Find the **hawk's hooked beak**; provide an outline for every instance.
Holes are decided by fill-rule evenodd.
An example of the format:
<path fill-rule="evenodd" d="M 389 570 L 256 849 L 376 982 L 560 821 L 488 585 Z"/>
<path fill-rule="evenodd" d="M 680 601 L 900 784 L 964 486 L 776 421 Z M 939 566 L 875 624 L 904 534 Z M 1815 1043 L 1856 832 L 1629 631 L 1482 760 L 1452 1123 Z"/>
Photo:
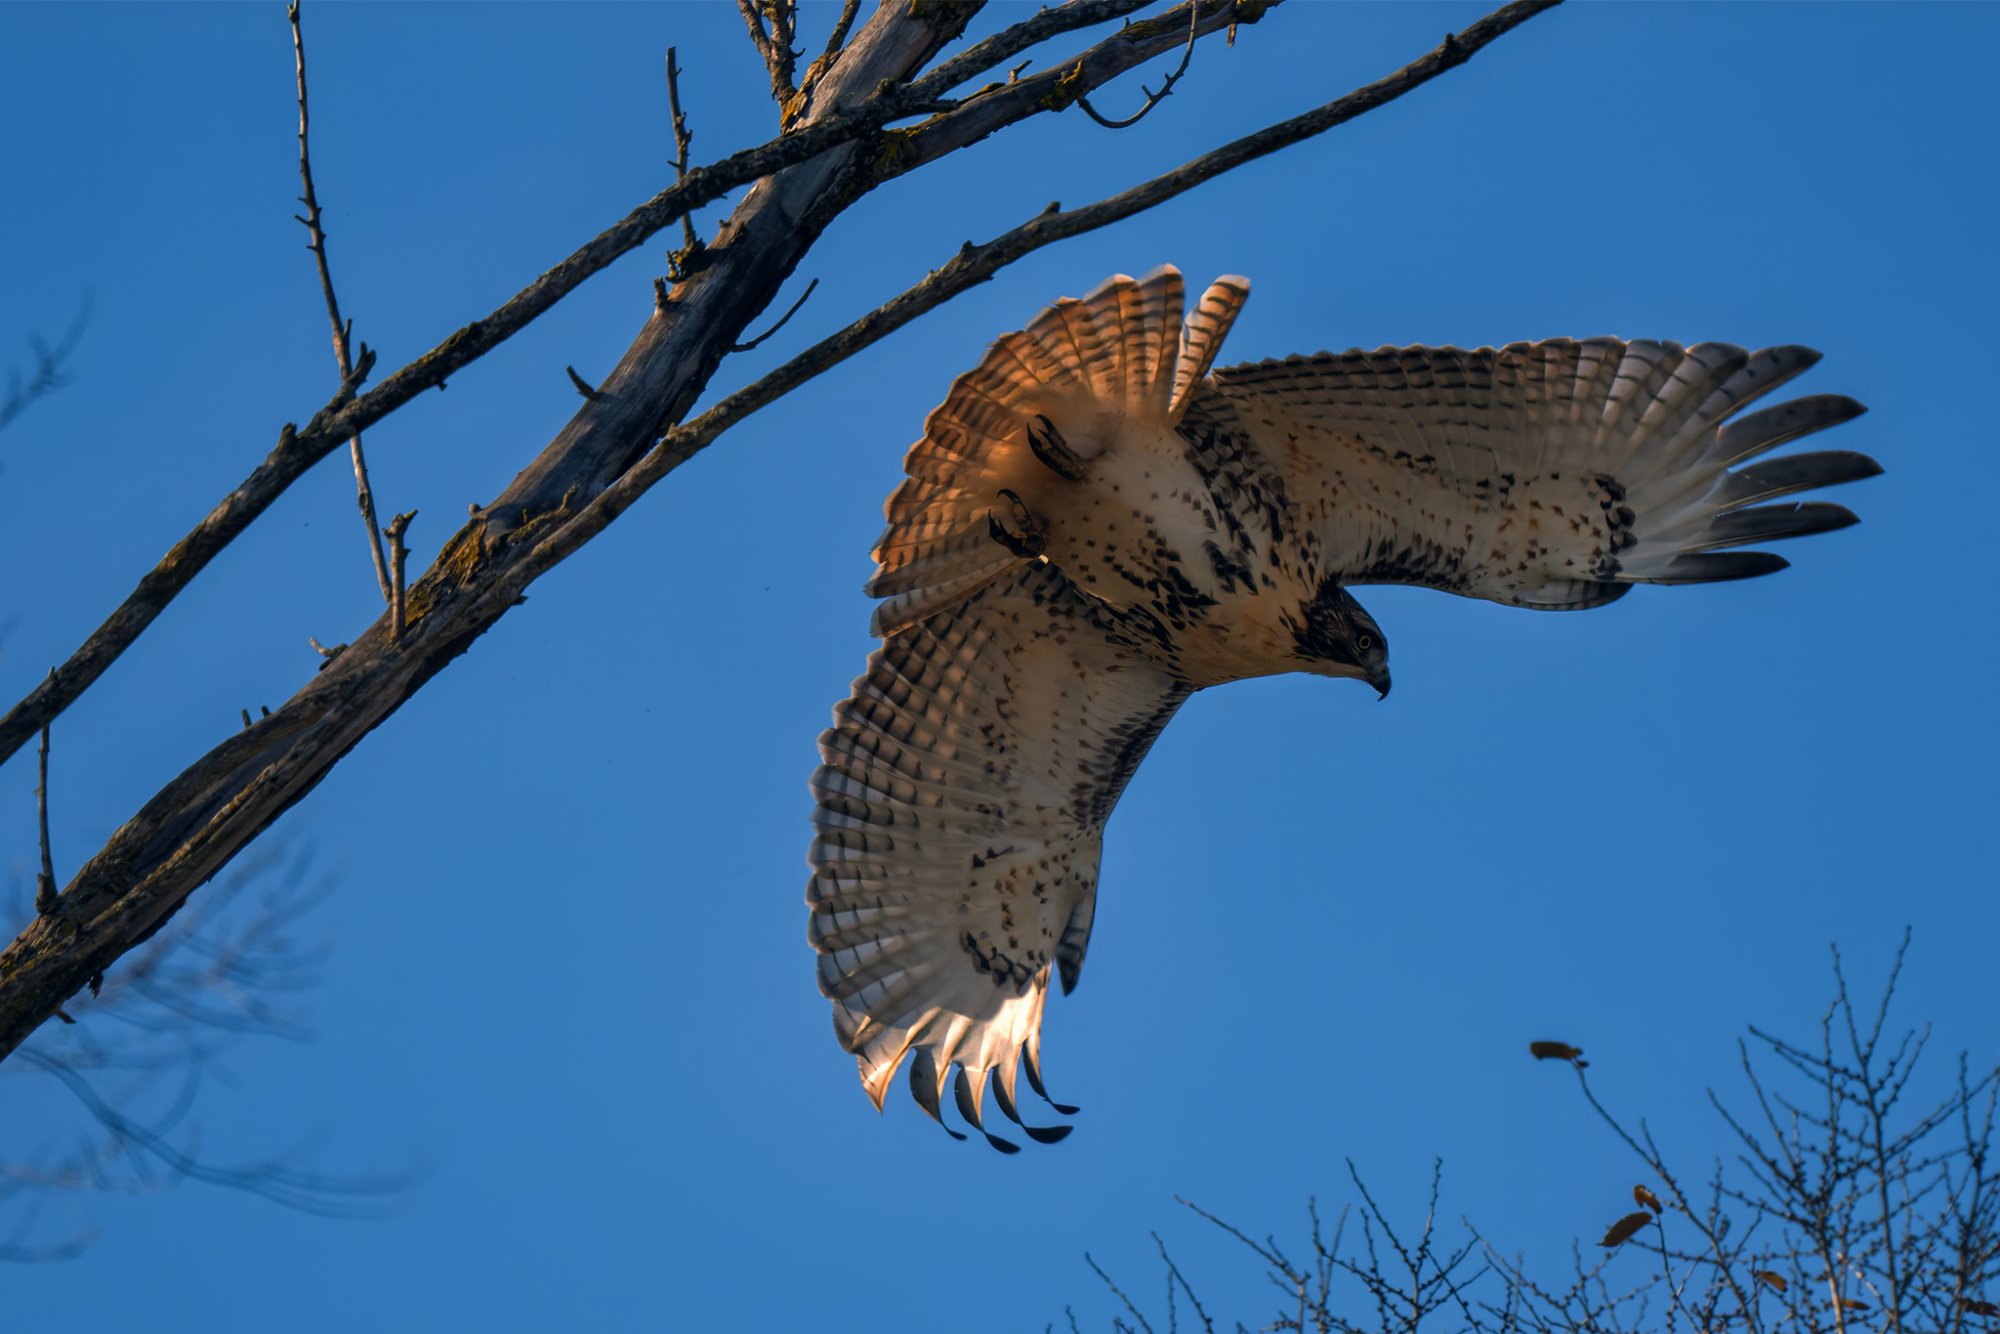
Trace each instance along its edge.
<path fill-rule="evenodd" d="M 1392 683 L 1390 674 L 1386 666 L 1381 672 L 1368 678 L 1370 684 L 1378 690 L 1378 699 L 1386 699 L 1390 692 Z"/>

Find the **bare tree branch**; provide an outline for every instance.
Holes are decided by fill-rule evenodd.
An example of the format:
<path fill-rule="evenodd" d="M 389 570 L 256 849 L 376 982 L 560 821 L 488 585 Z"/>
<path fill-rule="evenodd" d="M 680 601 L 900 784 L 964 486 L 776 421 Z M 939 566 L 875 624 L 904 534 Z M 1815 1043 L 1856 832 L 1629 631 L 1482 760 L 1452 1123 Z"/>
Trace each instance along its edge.
<path fill-rule="evenodd" d="M 405 538 L 409 526 L 416 516 L 416 510 L 396 515 L 384 531 L 391 548 L 392 583 L 390 605 L 389 636 L 392 642 L 401 638 L 405 622 L 405 565 L 407 557 Z"/>
<path fill-rule="evenodd" d="M 300 201 L 307 211 L 296 219 L 306 226 L 332 330 L 332 344 L 343 383 L 355 372 L 350 348 L 351 322 L 343 322 L 330 271 L 324 232 L 310 164 L 307 81 L 300 13 L 300 0 L 291 0 L 288 11 L 294 51 L 299 121 L 299 166 L 303 191 Z M 349 438 L 350 453 L 357 491 L 357 501 L 378 583 L 385 602 L 390 599 L 389 572 L 376 525 L 376 509 L 366 464 L 361 433 L 357 432 Z"/>
<path fill-rule="evenodd" d="M 743 342 L 732 345 L 731 351 L 737 353 L 746 352 L 754 349 L 780 330 L 796 314 L 817 287 L 819 279 L 815 278 L 810 281 L 806 289 L 787 311 L 765 332 Z"/>
<path fill-rule="evenodd" d="M 1127 117 L 1116 120 L 1109 119 L 1098 113 L 1085 96 L 1077 97 L 1077 106 L 1099 125 L 1109 129 L 1124 129 L 1135 125 L 1172 92 L 1175 85 L 1188 69 L 1199 33 L 1197 25 L 1198 13 L 1191 8 L 1188 40 L 1177 68 L 1166 76 L 1159 91 L 1155 93 L 1141 85 L 1141 90 L 1146 93 L 1146 100 L 1138 111 Z"/>
<path fill-rule="evenodd" d="M 326 946 L 300 946 L 302 921 L 333 889 L 332 879 L 314 874 L 315 856 L 276 844 L 263 845 L 128 957 L 103 989 L 78 1009 L 84 1021 L 38 1037 L 8 1069 L 19 1079 L 50 1077 L 90 1120 L 81 1133 L 64 1135 L 44 1151 L 26 1151 L 17 1142 L 0 1161 L 0 1208 L 10 1211 L 13 1226 L 0 1248 L 0 1262 L 59 1259 L 84 1249 L 88 1234 L 51 1242 L 35 1239 L 39 1201 L 51 1191 L 157 1192 L 187 1178 L 238 1189 L 316 1213 L 371 1214 L 413 1179 L 409 1172 L 354 1176 L 301 1172 L 295 1145 L 262 1159 L 227 1165 L 204 1157 L 194 1133 L 176 1133 L 192 1113 L 200 1085 L 243 1036 L 306 1039 L 310 1032 L 291 999 L 313 987 Z M 18 884 L 0 916 L 16 916 L 26 908 Z M 149 1093 L 171 1076 L 177 1085 L 163 1105 Z"/>
<path fill-rule="evenodd" d="M 669 45 L 666 55 L 666 74 L 672 131 L 676 149 L 674 161 L 677 183 L 685 183 L 692 137 L 682 110 L 679 95 L 679 70 L 676 47 Z M 697 235 L 690 210 L 681 215 L 684 241 L 683 255 L 691 255 L 700 248 L 700 239 Z M 685 264 L 685 258 L 670 257 L 670 264 Z"/>
<path fill-rule="evenodd" d="M 74 351 L 87 325 L 92 302 L 86 296 L 63 336 L 52 347 L 37 336 L 31 336 L 29 341 L 34 357 L 34 368 L 25 381 L 18 371 L 10 374 L 8 391 L 4 400 L 0 400 L 0 430 L 4 430 L 33 402 L 69 382 L 62 366 Z"/>
<path fill-rule="evenodd" d="M 1887 1115 L 1922 1046 L 1912 1030 L 1887 1058 L 1881 1035 L 1897 977 L 1893 971 L 1871 1027 L 1864 1030 L 1845 978 L 1836 970 L 1835 1002 L 1824 1012 L 1820 1053 L 1758 1035 L 1792 1081 L 1829 1098 L 1829 1111 L 1810 1130 L 1835 1132 L 1781 1162 L 1715 1100 L 1726 1127 L 1751 1149 L 1749 1184 L 1718 1161 L 1705 1192 L 1686 1191 L 1644 1123 L 1632 1131 L 1601 1105 L 1577 1070 L 1586 1105 L 1668 1189 L 1664 1199 L 1645 1191 L 1607 1195 L 1590 1237 L 1610 1214 L 1641 1203 L 1647 1212 L 1625 1216 L 1591 1263 L 1573 1245 L 1570 1275 L 1545 1276 L 1501 1255 L 1471 1222 L 1462 1224 L 1470 1242 L 1439 1244 L 1436 1229 L 1440 1178 L 1435 1168 L 1421 1232 L 1401 1233 L 1350 1163 L 1363 1244 L 1343 1250 L 1341 1226 L 1327 1239 L 1310 1202 L 1309 1252 L 1293 1258 L 1270 1236 L 1260 1240 L 1183 1199 L 1175 1198 L 1259 1261 L 1281 1304 L 1269 1318 L 1232 1327 L 1324 1332 L 1410 1334 L 1448 1322 L 1472 1334 L 1645 1334 L 1737 1330 L 1750 1334 L 1839 1334 L 1843 1330 L 1977 1331 L 2000 1310 L 1987 1296 L 2000 1282 L 2000 1194 L 1989 1166 L 2000 1093 L 2000 1067 L 1973 1078 L 1962 1055 L 1955 1084 L 1931 1110 Z M 1176 1289 L 1186 1294 L 1205 1330 L 1215 1324 L 1156 1232 L 1167 1287 L 1169 1329 L 1177 1326 Z M 1086 1262 L 1119 1301 L 1111 1328 L 1145 1327 L 1148 1315 L 1086 1254 Z M 1780 1105 L 1746 1054 L 1743 1067 L 1763 1108 Z M 1880 1149 L 1874 1132 L 1877 1106 L 1885 1109 Z M 1774 1119 L 1774 1131 L 1799 1139 L 1801 1132 Z"/>
<path fill-rule="evenodd" d="M 795 15 L 791 0 L 737 0 L 738 7 L 745 21 L 751 41 L 766 66 L 771 82 L 772 96 L 779 109 L 781 125 L 789 124 L 792 113 L 792 104 L 799 91 L 791 84 L 796 53 L 791 47 Z M 768 35 L 765 28 L 766 16 L 771 24 Z"/>

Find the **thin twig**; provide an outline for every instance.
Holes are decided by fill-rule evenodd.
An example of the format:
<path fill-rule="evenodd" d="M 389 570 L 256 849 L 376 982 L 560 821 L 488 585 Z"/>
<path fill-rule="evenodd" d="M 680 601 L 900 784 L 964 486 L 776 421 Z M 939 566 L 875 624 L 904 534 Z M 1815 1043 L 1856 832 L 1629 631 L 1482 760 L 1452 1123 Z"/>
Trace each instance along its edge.
<path fill-rule="evenodd" d="M 575 251 L 490 313 L 459 329 L 363 396 L 355 392 L 375 361 L 371 350 L 359 350 L 354 375 L 303 429 L 285 427 L 276 449 L 140 580 L 136 588 L 57 670 L 56 678 L 37 687 L 0 718 L 0 763 L 10 757 L 48 720 L 62 713 L 128 648 L 187 585 L 306 471 L 345 441 L 495 349 L 594 275 L 686 214 L 741 186 L 868 134 L 893 119 L 939 107 L 942 95 L 1047 38 L 1130 14 L 1149 0 L 1074 0 L 1039 11 L 949 60 L 924 77 L 703 168 L 691 169 L 686 180 L 669 187 Z"/>
<path fill-rule="evenodd" d="M 1188 69 L 1199 33 L 1198 28 L 1199 9 L 1190 5 L 1189 33 L 1179 66 L 1166 76 L 1160 90 L 1156 94 L 1141 84 L 1141 91 L 1146 93 L 1146 100 L 1139 110 L 1130 116 L 1119 120 L 1111 120 L 1098 113 L 1086 97 L 1078 96 L 1077 104 L 1093 121 L 1106 128 L 1115 130 L 1129 127 L 1137 123 L 1172 92 L 1175 85 Z"/>
<path fill-rule="evenodd" d="M 52 346 L 33 334 L 28 340 L 35 359 L 34 370 L 24 382 L 18 371 L 10 374 L 7 397 L 0 401 L 0 431 L 4 429 L 37 399 L 66 385 L 70 379 L 61 368 L 77 345 L 87 325 L 92 303 L 87 293 L 65 334 Z"/>
<path fill-rule="evenodd" d="M 45 723 L 41 729 L 38 756 L 36 796 L 40 858 L 35 904 L 38 915 L 54 912 L 58 902 L 57 883 L 54 876 L 48 818 L 48 764 L 50 749 L 50 726 Z"/>
<path fill-rule="evenodd" d="M 1110 1276 L 1101 1268 L 1087 1251 L 1084 1257 L 1087 1264 L 1138 1323 L 1138 1327 L 1147 1334 L 1152 1334 L 1151 1326 L 1131 1300 Z"/>
<path fill-rule="evenodd" d="M 678 84 L 680 69 L 677 62 L 677 48 L 669 45 L 666 55 L 666 74 L 670 107 L 671 126 L 676 148 L 674 163 L 677 184 L 685 184 L 691 137 L 680 102 Z M 692 209 L 681 216 L 686 254 L 690 255 L 702 245 L 692 222 Z M 685 263 L 685 259 L 678 259 L 678 263 Z"/>
<path fill-rule="evenodd" d="M 351 322 L 342 319 L 330 271 L 320 205 L 316 196 L 309 155 L 309 119 L 306 70 L 300 15 L 300 0 L 291 0 L 288 12 L 294 48 L 299 119 L 299 165 L 303 191 L 300 201 L 307 211 L 294 217 L 309 230 L 309 250 L 313 253 L 332 330 L 332 344 L 343 383 L 352 377 L 354 368 L 350 346 Z M 349 439 L 351 462 L 356 484 L 358 504 L 380 590 L 386 601 L 389 597 L 389 577 L 382 546 L 376 535 L 376 509 L 363 449 L 362 437 L 358 429 Z"/>
<path fill-rule="evenodd" d="M 1172 1307 L 1172 1294 L 1176 1282 L 1187 1296 L 1206 1334 L 1214 1334 L 1214 1322 L 1202 1305 L 1194 1289 L 1179 1269 L 1158 1233 L 1153 1231 L 1151 1235 L 1155 1241 L 1162 1261 L 1168 1272 L 1168 1289 L 1170 1312 Z"/>
<path fill-rule="evenodd" d="M 734 353 L 746 352 L 754 349 L 782 328 L 799 310 L 817 287 L 818 279 L 814 278 L 809 283 L 808 287 L 779 320 L 763 333 L 745 342 L 732 345 L 730 351 Z"/>
<path fill-rule="evenodd" d="M 404 539 L 410 524 L 416 516 L 416 510 L 396 515 L 384 531 L 384 536 L 389 540 L 392 586 L 389 633 L 392 642 L 400 639 L 404 629 L 405 607 L 405 567 L 407 548 Z"/>
<path fill-rule="evenodd" d="M 366 1217 L 378 1214 L 382 1206 L 365 1203 L 368 1197 L 389 1197 L 409 1190 L 415 1174 L 336 1178 L 285 1167 L 275 1160 L 228 1168 L 219 1167 L 194 1157 L 167 1141 L 160 1131 L 121 1114 L 77 1072 L 35 1050 L 19 1053 L 28 1067 L 49 1074 L 62 1083 L 117 1140 L 137 1146 L 183 1178 L 241 1189 L 303 1212 L 332 1217 Z M 353 1203 L 342 1203 L 342 1197 L 352 1197 Z"/>

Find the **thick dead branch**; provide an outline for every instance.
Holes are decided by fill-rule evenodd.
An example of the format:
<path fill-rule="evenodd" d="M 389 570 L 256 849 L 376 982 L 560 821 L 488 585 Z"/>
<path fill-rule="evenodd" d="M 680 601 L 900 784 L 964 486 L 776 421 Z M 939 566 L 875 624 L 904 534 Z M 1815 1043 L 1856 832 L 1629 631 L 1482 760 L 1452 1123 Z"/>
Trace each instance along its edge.
<path fill-rule="evenodd" d="M 580 248 L 485 317 L 466 325 L 362 396 L 354 392 L 373 366 L 373 354 L 359 353 L 354 375 L 303 430 L 285 427 L 276 450 L 182 539 L 54 674 L 0 718 L 0 763 L 79 697 L 207 564 L 312 466 L 347 440 L 491 351 L 596 273 L 690 211 L 744 185 L 868 135 L 889 121 L 936 108 L 945 94 L 1048 37 L 1126 16 L 1148 0 L 1075 0 L 1040 12 L 971 47 L 915 82 L 893 87 L 900 75 L 876 78 L 889 88 L 866 87 L 866 73 L 842 78 L 839 110 L 809 117 L 774 140 L 693 171 Z M 979 6 L 968 3 L 922 21 L 941 41 L 956 34 Z M 1220 9 L 1227 0 L 1207 0 L 1202 7 Z"/>
<path fill-rule="evenodd" d="M 343 321 L 330 271 L 321 211 L 317 198 L 310 164 L 308 92 L 299 0 L 291 0 L 288 12 L 294 50 L 298 111 L 299 166 L 303 192 L 299 200 L 307 211 L 296 217 L 306 228 L 332 330 L 332 344 L 343 383 L 352 376 L 354 368 L 350 346 L 351 322 Z M 383 549 L 376 527 L 376 509 L 366 464 L 361 434 L 357 431 L 348 441 L 357 491 L 357 500 L 380 590 L 386 602 L 390 597 L 389 575 Z"/>
<path fill-rule="evenodd" d="M 1554 2 L 1525 0 L 1497 12 L 1392 76 L 1306 115 L 1245 138 L 1132 190 L 1071 213 L 1050 212 L 981 247 L 969 247 L 925 282 L 685 426 L 668 428 L 703 389 L 716 365 L 828 223 L 855 197 L 908 168 L 840 149 L 786 170 L 751 191 L 719 232 L 713 261 L 673 292 L 674 319 L 651 318 L 593 399 L 506 491 L 446 544 L 432 568 L 411 590 L 399 641 L 381 619 L 267 721 L 227 739 L 161 791 L 77 874 L 56 913 L 35 923 L 0 957 L 0 1057 L 10 1051 L 88 978 L 153 929 L 277 816 L 311 790 L 345 753 L 518 602 L 528 582 L 586 542 L 650 486 L 743 417 L 1033 249 L 1131 215 L 1240 164 L 1352 118 L 1424 83 Z M 807 119 L 843 116 L 858 98 L 921 65 L 954 30 L 893 5 L 876 10 L 816 92 Z M 1101 81 L 1184 41 L 1181 9 L 1152 23 L 1132 25 L 1071 67 Z M 935 153 L 1034 112 L 1008 100 L 1026 80 L 978 97 L 911 135 Z M 1199 23 L 1217 28 L 1255 15 L 1220 2 L 1200 4 Z M 975 48 L 1003 61 L 1015 52 L 989 42 Z M 1076 93 L 1097 85 L 1075 75 Z"/>

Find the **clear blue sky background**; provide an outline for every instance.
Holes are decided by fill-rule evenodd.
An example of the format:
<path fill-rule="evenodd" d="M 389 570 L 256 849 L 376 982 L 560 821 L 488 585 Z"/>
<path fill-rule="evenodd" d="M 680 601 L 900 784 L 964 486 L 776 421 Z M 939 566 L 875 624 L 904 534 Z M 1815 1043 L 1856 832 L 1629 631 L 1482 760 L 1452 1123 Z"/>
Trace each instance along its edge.
<path fill-rule="evenodd" d="M 329 1222 L 216 1188 L 50 1202 L 29 1235 L 100 1234 L 83 1258 L 0 1273 L 9 1327 L 86 1329 L 619 1328 L 1038 1329 L 1067 1303 L 1100 1328 L 1113 1310 L 1082 1252 L 1157 1300 L 1157 1228 L 1219 1308 L 1261 1324 L 1268 1288 L 1172 1201 L 1179 1192 L 1257 1232 L 1301 1226 L 1306 1196 L 1346 1200 L 1345 1156 L 1409 1219 L 1435 1155 L 1446 1159 L 1446 1212 L 1551 1265 L 1621 1208 L 1635 1170 L 1528 1039 L 1561 1036 L 1589 1049 L 1599 1090 L 1697 1172 L 1723 1147 L 1702 1089 L 1736 1087 L 1734 1039 L 1746 1022 L 1809 1034 L 1827 995 L 1829 941 L 1872 987 L 1905 923 L 1917 934 L 1901 1014 L 1989 1058 L 2000 1035 L 1994 991 L 1992 475 L 1995 7 L 1625 6 L 1561 9 L 1401 103 L 1118 227 L 1044 252 L 761 414 L 659 488 L 364 744 L 275 832 L 339 885 L 303 934 L 330 945 L 307 1042 L 240 1045 L 192 1113 L 206 1157 L 235 1162 L 309 1142 L 324 1169 L 428 1168 L 385 1221 Z M 1163 262 L 1256 281 L 1225 360 L 1346 346 L 1597 334 L 1813 344 L 1828 355 L 1800 389 L 1854 394 L 1874 410 L 1823 443 L 1871 452 L 1889 473 L 1838 495 L 1865 523 L 1785 548 L 1794 570 L 1741 585 L 1639 592 L 1605 611 L 1544 617 L 1407 589 L 1366 596 L 1395 645 L 1396 695 L 1295 677 L 1200 696 L 1165 734 L 1111 824 L 1088 975 L 1047 1017 L 1046 1072 L 1084 1111 L 1068 1143 L 1010 1159 L 947 1139 L 901 1096 L 872 1112 L 814 988 L 801 899 L 812 742 L 867 653 L 866 554 L 903 451 L 954 374 L 1048 299 Z M 291 59 L 282 5 L 0 7 L 0 347 L 14 363 L 95 293 L 72 384 L 0 435 L 0 614 L 10 614 L 0 694 L 18 697 L 333 384 L 323 312 L 297 224 Z M 678 42 L 698 159 L 768 137 L 775 115 L 731 5 L 323 7 L 308 9 L 318 175 L 341 294 L 359 335 L 396 366 L 503 298 L 670 178 L 662 50 Z M 715 378 L 720 394 L 1054 199 L 1081 203 L 1382 74 L 1474 19 L 1483 6 L 1295 4 L 1198 53 L 1183 89 L 1128 133 L 1052 116 L 869 197 L 809 258 L 820 289 L 789 328 Z M 197 583 L 56 729 L 54 841 L 64 875 L 183 765 L 313 673 L 306 635 L 345 640 L 379 614 L 344 461 L 328 460 Z M 666 237 L 368 437 L 384 513 L 416 507 L 419 562 L 542 446 L 574 408 L 563 365 L 600 376 L 645 316 Z M 25 1157 L 83 1124 L 58 1090 L 0 1068 L 0 1154 Z M 0 864 L 32 873 L 33 761 L 0 767 Z M 1101 99 L 1124 110 L 1155 69 Z M 1028 12 L 997 2 L 980 31 Z"/>

